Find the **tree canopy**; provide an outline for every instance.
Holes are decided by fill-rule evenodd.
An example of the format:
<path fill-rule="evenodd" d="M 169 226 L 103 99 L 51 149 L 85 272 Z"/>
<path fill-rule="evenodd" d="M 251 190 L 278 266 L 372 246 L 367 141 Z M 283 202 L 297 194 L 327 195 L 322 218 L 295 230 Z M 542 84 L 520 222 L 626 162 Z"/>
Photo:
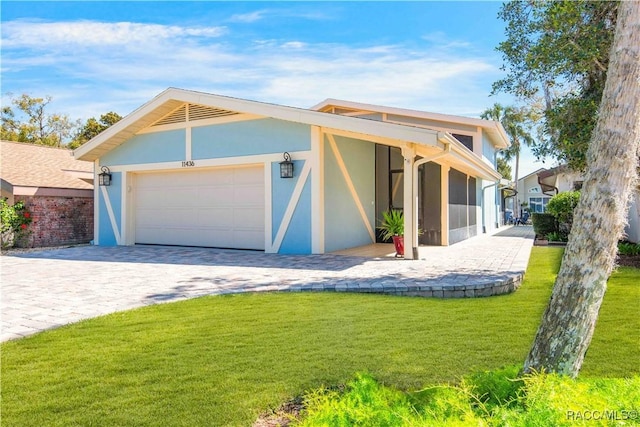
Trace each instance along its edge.
<path fill-rule="evenodd" d="M 50 112 L 49 106 L 52 100 L 50 96 L 39 98 L 23 94 L 18 97 L 11 97 L 11 106 L 3 106 L 1 113 L 1 139 L 11 141 L 60 147 L 64 146 L 73 149 L 78 147 L 97 135 L 121 119 L 120 115 L 114 112 L 103 114 L 100 119 L 90 118 L 83 125 L 81 120 L 71 120 L 68 115 Z"/>
<path fill-rule="evenodd" d="M 99 121 L 93 117 L 87 120 L 85 124 L 79 129 L 74 138 L 68 145 L 69 148 L 74 149 L 80 146 L 96 136 L 123 118 L 120 115 L 114 112 L 111 112 L 101 115 Z"/>
<path fill-rule="evenodd" d="M 497 48 L 503 55 L 506 77 L 494 83 L 493 92 L 508 92 L 527 102 L 532 109 L 538 111 L 544 119 L 539 128 L 539 136 L 532 150 L 538 157 L 551 156 L 577 170 L 584 170 L 586 163 L 586 152 L 596 121 L 609 63 L 609 54 L 615 28 L 618 2 L 600 1 L 565 1 L 520 0 L 505 3 L 498 16 L 506 22 L 506 39 Z"/>
<path fill-rule="evenodd" d="M 535 116 L 531 110 L 512 106 L 506 106 L 496 103 L 481 114 L 481 118 L 498 121 L 502 124 L 511 141 L 511 146 L 506 150 L 502 152 L 505 162 L 515 159 L 515 175 L 514 180 L 517 181 L 519 177 L 519 159 L 523 144 L 529 146 L 533 144 L 534 140 L 530 133 L 530 128 L 535 120 Z M 511 170 L 509 167 L 509 178 L 511 175 Z M 496 165 L 500 168 L 500 162 Z"/>
<path fill-rule="evenodd" d="M 65 145 L 77 123 L 71 121 L 67 115 L 47 112 L 47 107 L 53 99 L 49 96 L 42 98 L 31 97 L 26 94 L 11 99 L 11 103 L 17 110 L 17 114 L 11 106 L 3 106 L 1 114 L 1 136 L 3 140 L 31 143 L 59 147 Z"/>

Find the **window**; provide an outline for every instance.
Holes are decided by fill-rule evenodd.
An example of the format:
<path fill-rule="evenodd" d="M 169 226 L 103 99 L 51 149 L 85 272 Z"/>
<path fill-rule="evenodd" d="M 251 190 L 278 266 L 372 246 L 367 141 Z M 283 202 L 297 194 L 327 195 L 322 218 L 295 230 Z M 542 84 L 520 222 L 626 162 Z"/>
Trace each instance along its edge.
<path fill-rule="evenodd" d="M 452 134 L 453 138 L 454 137 L 470 150 L 473 151 L 473 138 L 472 136 L 456 134 Z"/>
<path fill-rule="evenodd" d="M 529 199 L 529 208 L 532 213 L 542 213 L 546 211 L 546 207 L 550 199 L 550 197 L 532 197 L 530 198 Z"/>

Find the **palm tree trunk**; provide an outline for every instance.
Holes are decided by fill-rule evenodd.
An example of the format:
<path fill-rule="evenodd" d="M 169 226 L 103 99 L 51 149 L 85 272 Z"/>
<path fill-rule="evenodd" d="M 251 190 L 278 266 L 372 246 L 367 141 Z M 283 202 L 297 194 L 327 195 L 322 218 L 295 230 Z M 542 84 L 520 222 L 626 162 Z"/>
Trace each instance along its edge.
<path fill-rule="evenodd" d="M 606 289 L 606 283 L 614 265 L 618 240 L 622 234 L 629 197 L 637 179 L 637 169 L 640 152 L 640 1 L 622 1 L 619 7 L 617 28 L 611 52 L 610 63 L 598 120 L 587 155 L 587 170 L 580 201 L 575 213 L 573 227 L 551 298 L 524 366 L 525 372 L 545 370 L 577 377 L 592 337 L 599 311 Z"/>
<path fill-rule="evenodd" d="M 516 192 L 518 189 L 519 167 L 520 150 L 521 148 L 519 145 L 518 149 L 515 154 L 515 165 L 514 180 L 516 187 Z M 516 211 L 519 218 L 523 216 L 522 215 L 521 209 L 519 205 L 517 197 L 516 198 L 516 202 L 517 206 L 514 206 L 514 210 Z M 524 185 L 523 188 L 524 190 Z"/>

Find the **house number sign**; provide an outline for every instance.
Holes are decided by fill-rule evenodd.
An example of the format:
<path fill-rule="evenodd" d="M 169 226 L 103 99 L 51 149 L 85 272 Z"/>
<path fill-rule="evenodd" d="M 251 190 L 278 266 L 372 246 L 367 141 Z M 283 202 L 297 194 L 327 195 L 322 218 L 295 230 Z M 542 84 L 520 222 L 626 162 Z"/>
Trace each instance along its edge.
<path fill-rule="evenodd" d="M 182 161 L 182 167 L 194 167 L 195 165 L 194 161 L 190 160 L 191 161 Z"/>

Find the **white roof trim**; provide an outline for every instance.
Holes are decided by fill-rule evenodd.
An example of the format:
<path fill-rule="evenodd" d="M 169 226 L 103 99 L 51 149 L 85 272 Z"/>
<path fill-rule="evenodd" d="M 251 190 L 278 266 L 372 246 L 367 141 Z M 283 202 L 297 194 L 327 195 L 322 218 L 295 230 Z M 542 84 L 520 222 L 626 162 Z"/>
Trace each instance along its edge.
<path fill-rule="evenodd" d="M 499 138 L 496 145 L 499 148 L 507 148 L 511 145 L 506 132 L 500 122 L 496 121 L 452 115 L 391 107 L 342 100 L 329 98 L 310 108 L 312 110 L 321 111 L 330 107 L 336 107 L 356 110 L 363 113 L 368 112 L 375 112 L 417 118 L 468 125 L 494 131 L 498 134 Z"/>

